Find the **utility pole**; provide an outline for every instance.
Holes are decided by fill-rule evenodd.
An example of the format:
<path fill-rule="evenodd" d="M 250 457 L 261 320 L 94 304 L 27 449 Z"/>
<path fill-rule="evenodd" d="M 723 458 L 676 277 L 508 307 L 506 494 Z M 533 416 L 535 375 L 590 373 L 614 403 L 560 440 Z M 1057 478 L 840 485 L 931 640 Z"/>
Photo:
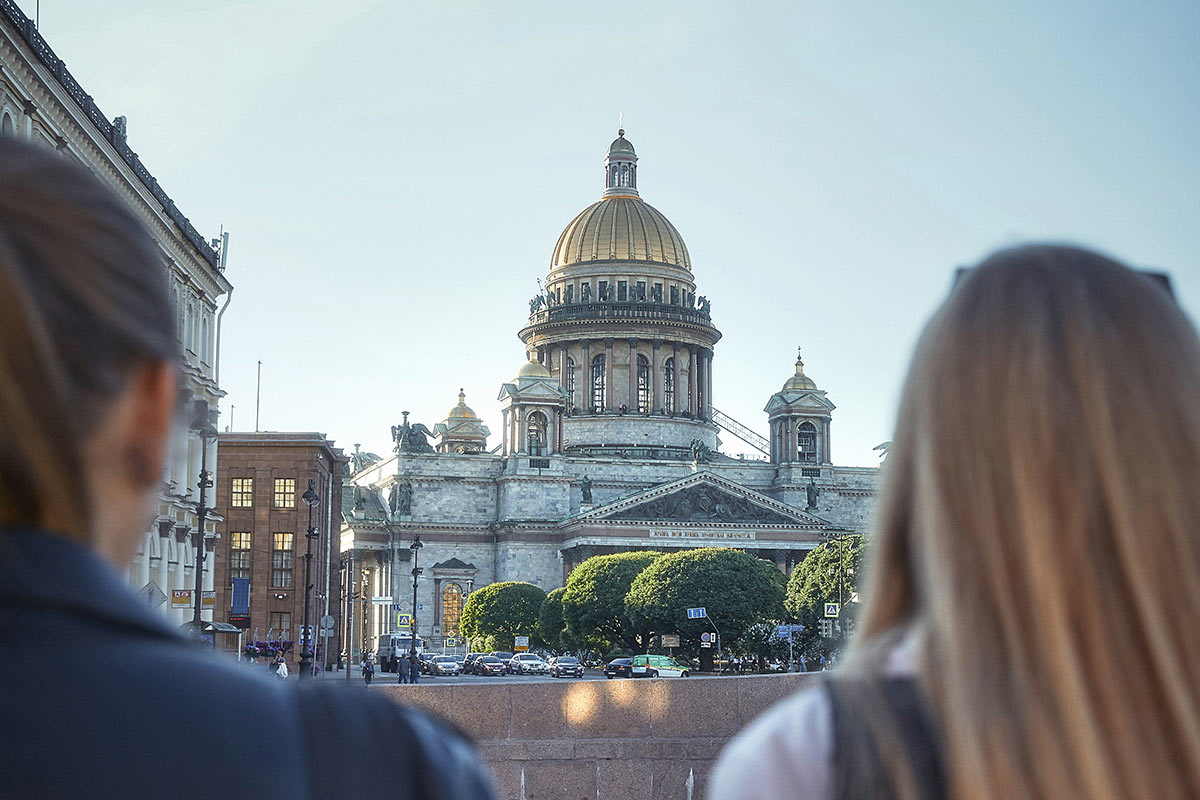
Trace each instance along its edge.
<path fill-rule="evenodd" d="M 417 564 L 419 550 L 423 546 L 418 533 L 410 547 L 412 558 L 413 593 L 411 635 L 410 644 L 410 656 L 416 656 L 416 645 L 418 630 L 417 607 L 417 593 L 419 576 L 422 571 Z"/>
<path fill-rule="evenodd" d="M 319 498 L 315 491 L 315 483 L 311 478 L 308 483 L 308 487 L 302 498 L 308 506 L 308 523 L 306 536 L 305 581 L 302 636 L 301 641 L 301 654 L 299 679 L 303 680 L 312 677 L 312 631 L 310 625 L 310 598 L 312 586 L 311 579 L 312 541 L 318 535 L 313 525 L 312 515 L 314 507 L 318 505 Z"/>

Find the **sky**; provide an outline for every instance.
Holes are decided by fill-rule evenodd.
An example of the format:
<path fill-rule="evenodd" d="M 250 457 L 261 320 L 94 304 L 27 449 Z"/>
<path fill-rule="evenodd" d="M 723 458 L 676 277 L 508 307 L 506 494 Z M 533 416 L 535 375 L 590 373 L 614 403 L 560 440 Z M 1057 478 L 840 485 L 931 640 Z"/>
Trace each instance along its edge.
<path fill-rule="evenodd" d="M 834 402 L 832 457 L 836 464 L 875 466 L 875 445 L 890 439 L 901 385 L 920 328 L 948 290 L 953 270 L 1002 247 L 1036 239 L 1082 243 L 1136 266 L 1167 271 L 1193 320 L 1200 297 L 1200 4 L 1187 0 L 883 2 L 865 1 L 563 3 L 167 0 L 41 0 L 40 31 L 108 117 L 127 116 L 130 145 L 203 235 L 230 231 L 227 277 L 235 285 L 221 339 L 222 428 L 254 429 L 257 363 L 262 360 L 261 430 L 321 430 L 345 448 L 387 453 L 402 410 L 432 428 L 457 401 L 459 387 L 500 440 L 499 390 L 525 359 L 517 335 L 561 229 L 601 194 L 603 158 L 623 113 L 626 134 L 638 150 L 640 195 L 672 220 L 689 246 L 695 279 L 723 336 L 714 353 L 714 406 L 765 435 L 767 400 L 792 373 L 797 346 L 802 346 L 807 372 Z M 738 439 L 722 434 L 725 453 L 751 452 Z M 33 16 L 35 0 L 18 1 Z"/>

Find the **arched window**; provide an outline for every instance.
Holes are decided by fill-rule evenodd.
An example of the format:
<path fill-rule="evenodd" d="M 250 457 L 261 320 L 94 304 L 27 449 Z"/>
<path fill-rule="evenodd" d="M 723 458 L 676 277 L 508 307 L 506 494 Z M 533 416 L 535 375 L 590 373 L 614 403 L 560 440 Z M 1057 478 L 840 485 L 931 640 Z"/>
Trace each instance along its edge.
<path fill-rule="evenodd" d="M 650 369 L 649 362 L 646 356 L 639 354 L 637 357 L 637 369 L 636 373 L 637 387 L 637 407 L 639 413 L 650 413 L 650 397 L 649 393 L 650 375 Z"/>
<path fill-rule="evenodd" d="M 527 426 L 528 451 L 531 456 L 541 456 L 545 454 L 547 442 L 547 432 L 548 422 L 545 414 L 538 410 L 529 415 Z"/>
<path fill-rule="evenodd" d="M 603 411 L 605 407 L 606 370 L 605 357 L 602 353 L 592 358 L 591 375 L 591 405 L 593 411 Z"/>
<path fill-rule="evenodd" d="M 810 422 L 803 422 L 797 428 L 797 453 L 799 461 L 812 462 L 817 462 L 817 432 L 815 426 Z"/>
<path fill-rule="evenodd" d="M 14 136 L 14 124 L 11 116 L 6 112 L 0 122 L 0 135 L 8 137 Z"/>
<path fill-rule="evenodd" d="M 664 364 L 664 396 L 665 408 L 669 411 L 675 410 L 675 363 L 673 357 L 669 357 Z"/>
<path fill-rule="evenodd" d="M 441 628 L 444 636 L 456 636 L 459 630 L 463 606 L 463 589 L 456 583 L 447 583 L 442 587 L 441 610 Z"/>
<path fill-rule="evenodd" d="M 564 385 L 568 393 L 569 407 L 576 407 L 576 397 L 575 393 L 576 385 L 576 377 L 575 375 L 576 365 L 572 357 L 568 356 L 566 360 L 566 372 L 564 378 Z"/>

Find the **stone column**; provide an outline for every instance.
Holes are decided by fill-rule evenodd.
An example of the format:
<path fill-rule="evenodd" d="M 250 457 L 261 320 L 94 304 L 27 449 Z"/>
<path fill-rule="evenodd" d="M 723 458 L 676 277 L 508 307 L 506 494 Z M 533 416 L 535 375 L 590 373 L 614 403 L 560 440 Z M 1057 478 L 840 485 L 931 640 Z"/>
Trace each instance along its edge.
<path fill-rule="evenodd" d="M 502 435 L 502 451 L 505 455 L 510 451 L 508 439 L 508 429 L 509 425 L 508 420 L 508 412 L 506 409 L 502 409 L 502 427 L 501 431 Z"/>
<path fill-rule="evenodd" d="M 682 389 L 680 377 L 681 368 L 680 363 L 680 343 L 677 341 L 672 343 L 673 351 L 672 355 L 673 387 L 674 387 L 672 405 L 671 411 L 677 414 L 680 410 L 680 398 L 682 393 Z"/>
<path fill-rule="evenodd" d="M 663 342 L 659 339 L 654 339 L 650 370 L 650 406 L 652 412 L 656 412 L 663 407 L 662 386 L 663 382 L 661 373 L 662 367 L 662 362 L 660 349 Z"/>
<path fill-rule="evenodd" d="M 831 424 L 831 420 L 827 419 L 822 426 L 822 430 L 823 446 L 822 446 L 820 463 L 827 464 L 832 464 L 831 451 L 831 434 L 830 430 Z"/>
<path fill-rule="evenodd" d="M 712 414 L 713 400 L 712 396 L 713 386 L 712 376 L 713 350 L 710 349 L 705 351 L 704 360 L 704 389 L 705 419 L 712 420 Z"/>
<path fill-rule="evenodd" d="M 568 345 L 564 343 L 560 345 L 559 352 L 559 371 L 560 387 L 567 388 L 567 375 L 568 359 L 569 355 L 568 350 Z"/>
<path fill-rule="evenodd" d="M 578 387 L 581 393 L 581 403 L 578 404 L 586 411 L 590 411 L 592 404 L 592 371 L 590 352 L 590 343 L 585 338 L 582 342 L 582 351 L 581 380 Z"/>
<path fill-rule="evenodd" d="M 614 380 L 615 374 L 613 358 L 613 347 L 614 341 L 611 337 L 604 340 L 605 346 L 605 406 L 606 410 L 611 410 L 614 406 Z"/>
<path fill-rule="evenodd" d="M 627 404 L 632 412 L 636 413 L 638 409 L 637 361 L 637 355 L 638 341 L 635 337 L 628 340 L 629 352 L 629 366 L 628 370 L 629 378 L 629 388 Z"/>
<path fill-rule="evenodd" d="M 698 361 L 698 348 L 694 345 L 690 345 L 689 350 L 688 410 L 695 416 L 698 410 L 697 403 L 697 383 Z"/>

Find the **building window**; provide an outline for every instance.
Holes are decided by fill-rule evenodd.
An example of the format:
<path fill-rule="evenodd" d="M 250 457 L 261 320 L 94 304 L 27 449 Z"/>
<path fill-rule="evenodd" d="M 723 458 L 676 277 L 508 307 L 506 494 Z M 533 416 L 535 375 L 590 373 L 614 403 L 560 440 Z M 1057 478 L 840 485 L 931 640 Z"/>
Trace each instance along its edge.
<path fill-rule="evenodd" d="M 565 304 L 571 304 L 573 301 L 573 285 L 566 285 L 563 291 L 563 300 Z"/>
<path fill-rule="evenodd" d="M 253 504 L 253 478 L 232 478 L 230 507 L 235 508 L 250 508 Z"/>
<path fill-rule="evenodd" d="M 10 137 L 14 136 L 14 127 L 12 119 L 6 112 L 0 122 L 0 134 L 6 137 Z"/>
<path fill-rule="evenodd" d="M 592 360 L 591 373 L 591 386 L 592 390 L 591 405 L 593 411 L 603 411 L 605 407 L 605 396 L 606 374 L 605 355 L 596 355 Z"/>
<path fill-rule="evenodd" d="M 806 462 L 817 462 L 817 439 L 815 426 L 810 422 L 804 422 L 799 425 L 797 438 L 798 460 Z"/>
<path fill-rule="evenodd" d="M 575 393 L 576 385 L 576 374 L 575 376 L 576 365 L 572 357 L 568 356 L 566 360 L 566 370 L 564 384 L 568 393 L 569 407 L 575 407 L 576 403 L 576 397 Z"/>
<path fill-rule="evenodd" d="M 230 579 L 242 578 L 250 579 L 252 562 L 251 553 L 251 532 L 231 532 L 230 537 Z"/>
<path fill-rule="evenodd" d="M 540 456 L 545 454 L 547 439 L 547 419 L 544 413 L 537 411 L 529 416 L 527 425 L 528 451 L 531 456 Z"/>
<path fill-rule="evenodd" d="M 679 287 L 673 284 L 670 288 L 670 304 L 674 305 L 678 305 L 680 301 Z"/>
<path fill-rule="evenodd" d="M 650 413 L 650 396 L 649 392 L 650 376 L 650 367 L 649 362 L 646 356 L 639 354 L 637 357 L 637 369 L 636 373 L 637 387 L 637 404 L 639 413 Z"/>
<path fill-rule="evenodd" d="M 609 282 L 602 280 L 598 282 L 598 291 L 597 300 L 600 302 L 605 302 L 609 300 L 608 294 L 609 290 Z"/>
<path fill-rule="evenodd" d="M 620 302 L 625 302 L 628 298 L 628 283 L 625 281 L 617 281 L 617 300 Z"/>
<path fill-rule="evenodd" d="M 271 588 L 293 588 L 293 557 L 294 533 L 287 533 L 275 532 L 273 536 Z"/>
<path fill-rule="evenodd" d="M 637 286 L 636 299 L 639 301 L 646 301 L 646 281 L 638 281 Z"/>
<path fill-rule="evenodd" d="M 459 631 L 459 626 L 461 618 L 463 605 L 463 590 L 457 583 L 448 583 L 442 589 L 441 625 L 444 636 L 455 636 Z"/>
<path fill-rule="evenodd" d="M 279 640 L 290 640 L 291 636 L 291 612 L 270 612 L 269 617 L 269 637 L 274 637 Z"/>
<path fill-rule="evenodd" d="M 274 481 L 274 507 L 279 508 L 295 508 L 295 502 L 296 480 L 293 478 L 276 478 Z"/>
<path fill-rule="evenodd" d="M 651 297 L 652 301 L 656 303 L 663 303 L 663 283 L 655 283 L 652 288 Z"/>
<path fill-rule="evenodd" d="M 669 411 L 675 410 L 675 362 L 673 357 L 669 357 L 664 364 L 664 379 L 663 383 L 665 408 Z"/>

